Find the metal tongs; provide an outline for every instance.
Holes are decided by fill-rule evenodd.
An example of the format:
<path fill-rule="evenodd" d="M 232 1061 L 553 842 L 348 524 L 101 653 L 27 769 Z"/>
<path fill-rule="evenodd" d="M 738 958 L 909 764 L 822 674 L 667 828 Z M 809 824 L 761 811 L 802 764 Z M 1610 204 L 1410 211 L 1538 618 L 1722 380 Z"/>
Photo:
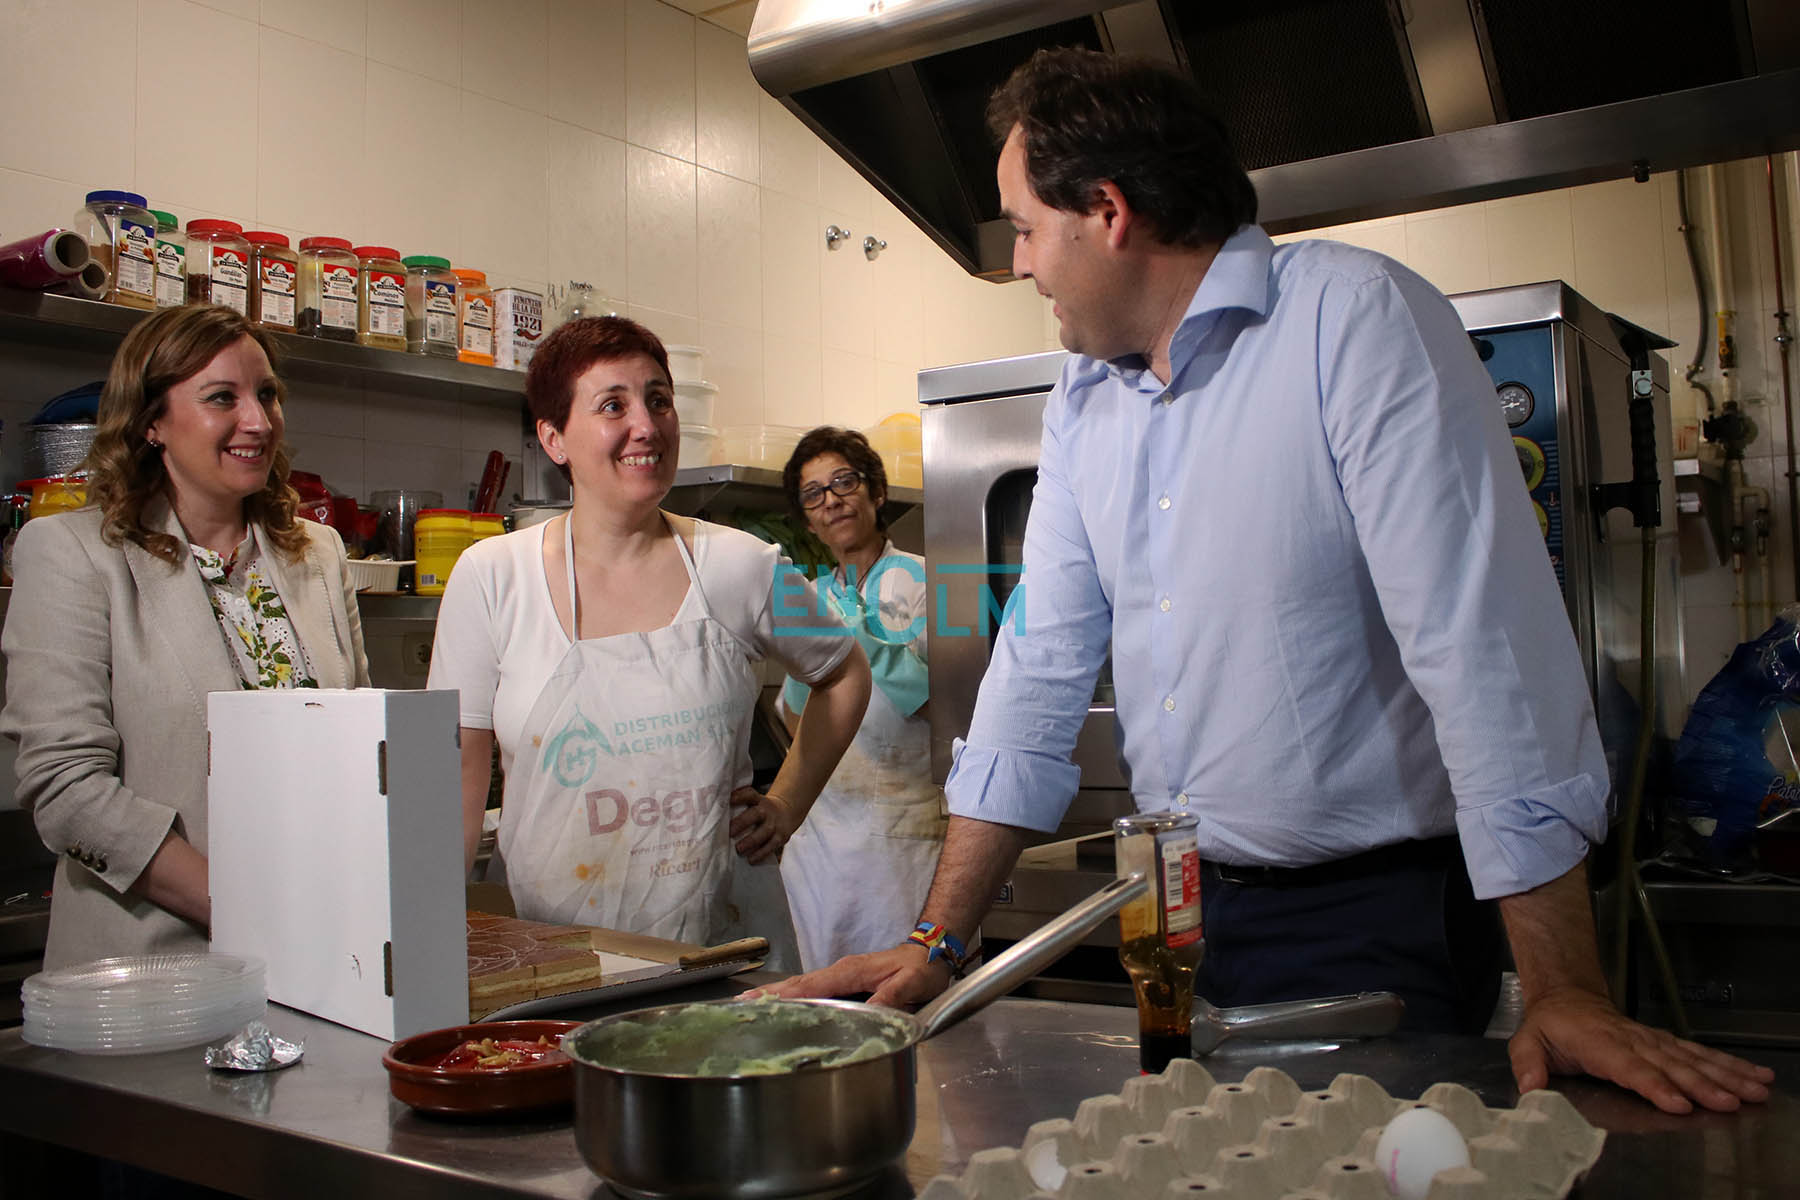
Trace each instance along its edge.
<path fill-rule="evenodd" d="M 1220 1009 L 1197 995 L 1194 1000 L 1194 1013 L 1191 1024 L 1193 1053 L 1198 1057 L 1209 1054 L 1228 1038 L 1240 1037 L 1266 1040 L 1380 1036 L 1396 1030 L 1404 1012 L 1404 1001 L 1392 992 L 1366 992 L 1349 995 Z"/>

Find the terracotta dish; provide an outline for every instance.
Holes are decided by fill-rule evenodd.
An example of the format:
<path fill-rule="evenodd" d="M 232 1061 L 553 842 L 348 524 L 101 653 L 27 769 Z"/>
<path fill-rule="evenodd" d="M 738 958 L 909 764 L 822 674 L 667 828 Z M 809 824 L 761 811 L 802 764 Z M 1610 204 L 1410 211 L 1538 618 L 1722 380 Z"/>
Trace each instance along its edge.
<path fill-rule="evenodd" d="M 558 1053 L 543 1061 L 483 1068 L 447 1068 L 433 1065 L 464 1043 L 492 1039 L 496 1041 L 534 1042 L 543 1037 L 554 1043 L 581 1023 L 567 1020 L 522 1020 L 457 1026 L 423 1033 L 392 1043 L 383 1056 L 392 1095 L 420 1112 L 455 1115 L 497 1115 L 568 1106 L 573 1101 L 572 1061 Z"/>

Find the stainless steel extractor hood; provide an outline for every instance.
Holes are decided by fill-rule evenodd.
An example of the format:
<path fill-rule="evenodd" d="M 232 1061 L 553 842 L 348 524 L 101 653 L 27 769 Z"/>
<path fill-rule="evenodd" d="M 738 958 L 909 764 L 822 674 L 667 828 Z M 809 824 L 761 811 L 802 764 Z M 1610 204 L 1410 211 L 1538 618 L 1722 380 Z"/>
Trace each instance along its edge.
<path fill-rule="evenodd" d="M 1041 46 L 1071 45 L 1156 56 L 1193 75 L 1225 120 L 1258 189 L 1262 224 L 1276 233 L 1800 148 L 1800 2 L 1781 0 L 1151 0 L 1110 6 L 1091 0 L 760 0 L 748 42 L 755 77 L 964 266 L 985 277 L 1008 277 L 1011 231 L 999 217 L 994 151 L 982 122 L 986 98 L 1013 68 Z"/>

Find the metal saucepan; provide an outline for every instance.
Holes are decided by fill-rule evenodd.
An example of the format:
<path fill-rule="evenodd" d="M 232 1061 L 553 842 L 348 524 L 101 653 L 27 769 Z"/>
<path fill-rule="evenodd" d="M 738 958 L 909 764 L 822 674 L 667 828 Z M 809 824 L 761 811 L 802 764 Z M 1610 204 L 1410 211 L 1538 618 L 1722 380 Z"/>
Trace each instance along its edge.
<path fill-rule="evenodd" d="M 616 1189 L 631 1196 L 668 1198 L 769 1197 L 844 1190 L 874 1176 L 903 1154 L 914 1133 L 917 1044 L 959 1022 L 1043 969 L 1093 928 L 1147 890 L 1141 873 L 1115 881 L 992 960 L 915 1015 L 839 1000 L 734 1000 L 671 1005 L 601 1018 L 567 1034 L 562 1047 L 576 1065 L 575 1136 L 585 1162 Z M 716 1055 L 763 1059 L 751 1069 L 780 1068 L 771 1074 L 722 1074 Z"/>

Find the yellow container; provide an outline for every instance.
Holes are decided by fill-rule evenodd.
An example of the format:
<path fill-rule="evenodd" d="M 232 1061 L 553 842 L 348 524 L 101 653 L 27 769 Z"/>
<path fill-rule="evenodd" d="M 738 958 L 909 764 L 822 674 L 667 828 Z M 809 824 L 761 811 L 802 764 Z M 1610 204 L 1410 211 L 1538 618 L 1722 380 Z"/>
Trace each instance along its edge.
<path fill-rule="evenodd" d="M 472 513 L 471 518 L 471 544 L 489 537 L 500 535 L 506 532 L 504 517 L 496 513 Z"/>
<path fill-rule="evenodd" d="M 30 491 L 30 500 L 27 510 L 28 519 L 81 507 L 86 501 L 87 480 L 81 477 L 55 476 L 21 482 L 17 488 Z"/>
<path fill-rule="evenodd" d="M 419 512 L 414 528 L 414 542 L 416 562 L 415 591 L 421 595 L 442 595 L 457 558 L 473 541 L 471 514 L 465 510 L 441 509 L 424 509 Z"/>
<path fill-rule="evenodd" d="M 876 425 L 863 431 L 872 448 L 882 457 L 890 485 L 917 489 L 922 487 L 922 443 L 920 419 L 916 413 L 901 412 L 889 415 Z"/>

